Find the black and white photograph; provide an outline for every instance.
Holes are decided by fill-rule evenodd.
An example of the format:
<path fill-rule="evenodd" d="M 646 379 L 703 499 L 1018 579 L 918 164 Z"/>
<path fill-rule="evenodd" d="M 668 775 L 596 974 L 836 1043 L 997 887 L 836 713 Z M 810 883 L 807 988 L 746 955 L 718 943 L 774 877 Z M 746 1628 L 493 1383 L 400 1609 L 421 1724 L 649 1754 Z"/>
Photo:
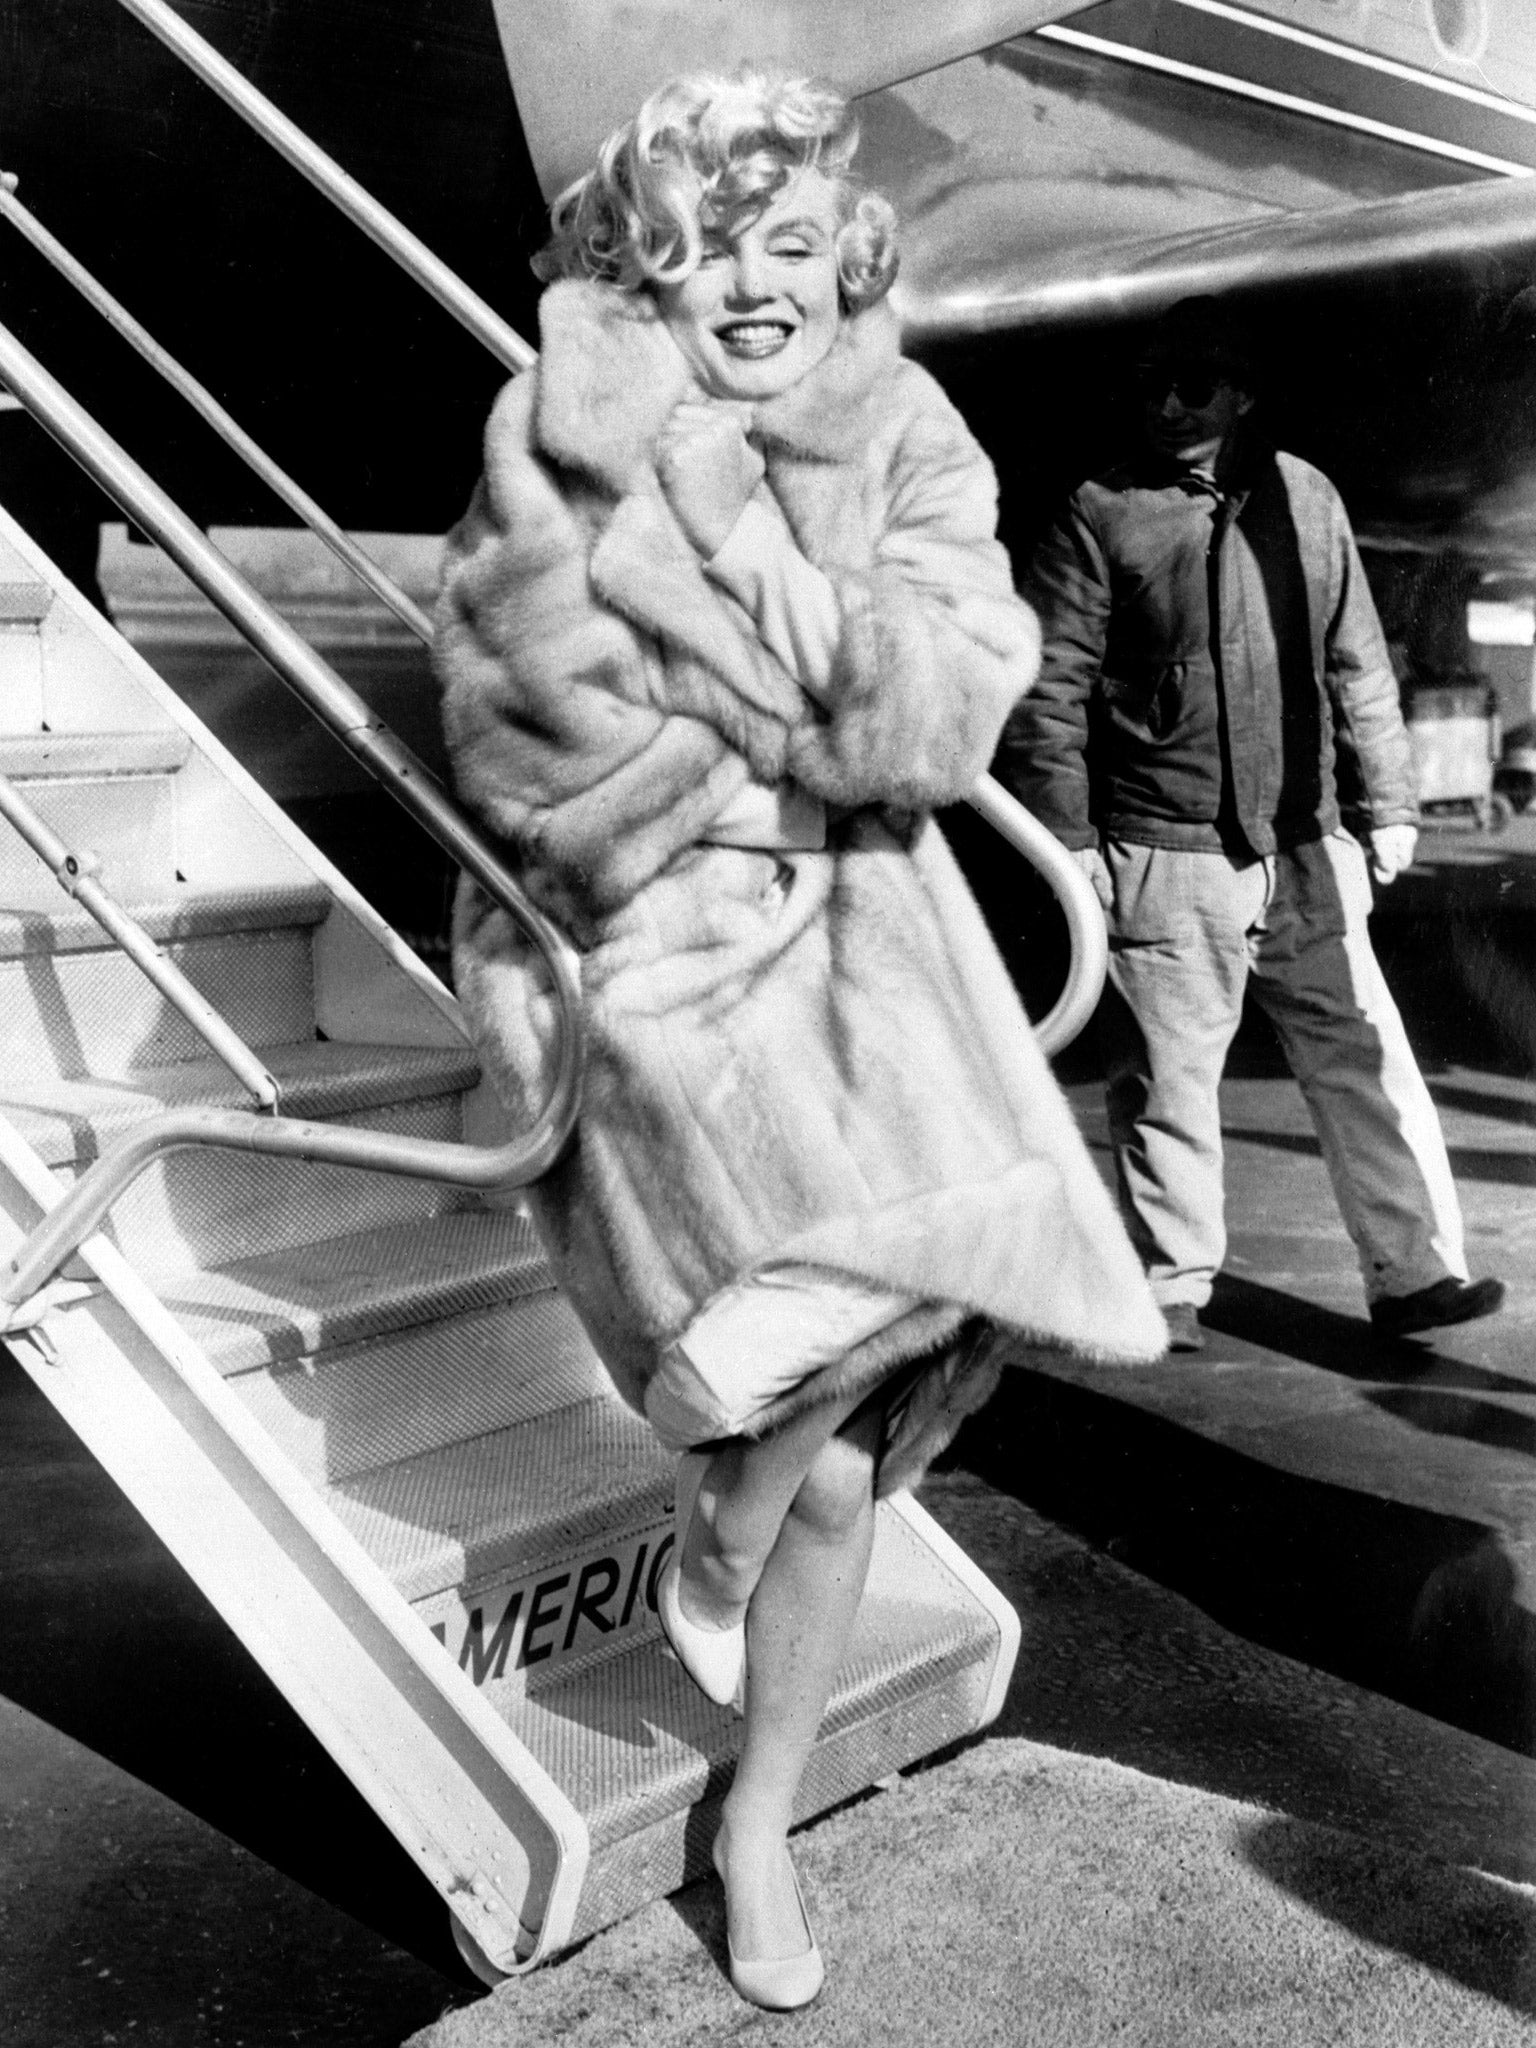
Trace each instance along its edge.
<path fill-rule="evenodd" d="M 0 0 L 0 2048 L 1536 2048 L 1536 3 L 1499 0 Z"/>

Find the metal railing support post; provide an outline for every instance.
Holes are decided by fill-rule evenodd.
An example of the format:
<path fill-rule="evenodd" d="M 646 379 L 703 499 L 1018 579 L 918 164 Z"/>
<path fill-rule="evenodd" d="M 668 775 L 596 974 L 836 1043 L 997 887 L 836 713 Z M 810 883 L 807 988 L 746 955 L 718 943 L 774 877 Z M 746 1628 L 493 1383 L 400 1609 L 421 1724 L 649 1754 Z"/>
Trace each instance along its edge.
<path fill-rule="evenodd" d="M 54 875 L 61 888 L 83 907 L 202 1038 L 219 1059 L 269 1114 L 278 1113 L 280 1091 L 275 1079 L 246 1044 L 132 916 L 94 878 L 91 859 L 70 849 L 26 800 L 7 777 L 0 775 L 0 817 L 4 818 Z"/>

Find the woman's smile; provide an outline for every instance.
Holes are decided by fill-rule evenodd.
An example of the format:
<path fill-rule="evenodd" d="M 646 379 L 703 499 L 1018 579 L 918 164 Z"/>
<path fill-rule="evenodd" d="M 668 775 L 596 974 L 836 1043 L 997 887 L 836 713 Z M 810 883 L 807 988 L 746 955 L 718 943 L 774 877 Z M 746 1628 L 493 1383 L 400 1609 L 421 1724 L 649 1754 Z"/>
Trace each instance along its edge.
<path fill-rule="evenodd" d="M 700 263 L 682 283 L 655 288 L 665 324 L 705 390 L 717 397 L 750 401 L 770 398 L 792 387 L 826 355 L 836 337 L 842 310 L 835 246 L 839 223 L 837 192 L 829 180 L 812 170 L 793 177 L 771 204 L 732 238 L 706 236 Z"/>
<path fill-rule="evenodd" d="M 723 347 L 733 356 L 743 360 L 755 361 L 775 355 L 788 345 L 795 331 L 794 323 L 786 320 L 768 320 L 756 319 L 730 322 L 716 328 L 715 332 Z"/>

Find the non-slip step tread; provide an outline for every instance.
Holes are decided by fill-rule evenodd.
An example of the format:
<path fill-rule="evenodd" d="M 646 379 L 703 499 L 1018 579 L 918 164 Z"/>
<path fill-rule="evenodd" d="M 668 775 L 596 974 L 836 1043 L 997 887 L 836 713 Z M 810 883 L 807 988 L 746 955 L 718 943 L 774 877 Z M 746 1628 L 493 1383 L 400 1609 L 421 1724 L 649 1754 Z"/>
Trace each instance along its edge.
<path fill-rule="evenodd" d="M 372 1336 L 482 1309 L 552 1285 L 542 1247 L 526 1218 L 509 1211 L 469 1209 L 322 1239 L 163 1279 L 162 1297 L 202 1348 L 226 1374 L 318 1353 Z"/>
<path fill-rule="evenodd" d="M 439 1448 L 506 1429 L 578 1403 L 613 1399 L 611 1384 L 567 1299 L 551 1286 L 418 1326 L 390 1330 L 292 1362 L 235 1375 L 229 1382 L 256 1420 L 301 1473 L 319 1488 L 328 1488 Z"/>
<path fill-rule="evenodd" d="M 473 1206 L 467 1191 L 442 1181 L 407 1173 L 384 1172 L 317 1158 L 282 1158 L 244 1148 L 176 1147 L 155 1159 L 114 1202 L 105 1228 L 117 1247 L 155 1291 L 191 1272 L 360 1231 L 424 1222 L 438 1214 Z M 456 1147 L 463 1139 L 462 1096 L 448 1095 L 401 1101 L 333 1120 L 325 1128 L 364 1130 Z"/>
<path fill-rule="evenodd" d="M 186 764 L 192 752 L 191 740 L 179 727 L 88 731 L 0 732 L 0 773 L 16 781 L 86 780 L 174 773 Z"/>
<path fill-rule="evenodd" d="M 127 898 L 121 905 L 157 943 L 174 944 L 247 932 L 318 925 L 327 917 L 332 899 L 320 883 L 291 881 L 230 888 L 206 888 L 189 883 L 150 900 Z M 115 951 L 115 944 L 90 914 L 60 893 L 58 910 L 0 908 L 0 961 L 67 952 Z"/>
<path fill-rule="evenodd" d="M 590 1400 L 418 1456 L 326 1490 L 330 1507 L 408 1599 L 421 1600 L 448 1589 L 489 1583 L 579 1550 L 593 1535 L 646 1526 L 669 1511 L 676 1462 L 642 1420 L 612 1395 Z"/>
<path fill-rule="evenodd" d="M 687 1677 L 657 1632 L 650 1630 L 601 1663 L 584 1662 L 559 1679 L 530 1690 L 514 1679 L 489 1680 L 484 1694 L 582 1813 L 590 1830 L 594 1856 L 618 1840 L 695 1804 L 738 1751 L 741 1725 L 735 1714 L 711 1704 Z M 885 1508 L 879 1513 L 868 1581 L 818 1741 L 823 1744 L 955 1671 L 991 1657 L 999 1644 L 996 1622 L 900 1517 Z"/>
<path fill-rule="evenodd" d="M 43 1073 L 0 1076 L 0 1109 L 50 1166 L 94 1159 L 142 1119 L 163 1109 L 197 1106 L 244 1108 L 251 1099 L 223 1063 L 211 1058 L 137 1069 L 119 1076 L 59 1077 Z M 347 1044 L 310 1040 L 260 1048 L 259 1057 L 280 1085 L 282 1114 L 317 1119 L 355 1114 L 392 1103 L 466 1091 L 479 1079 L 479 1062 L 470 1046 L 428 1048 Z"/>

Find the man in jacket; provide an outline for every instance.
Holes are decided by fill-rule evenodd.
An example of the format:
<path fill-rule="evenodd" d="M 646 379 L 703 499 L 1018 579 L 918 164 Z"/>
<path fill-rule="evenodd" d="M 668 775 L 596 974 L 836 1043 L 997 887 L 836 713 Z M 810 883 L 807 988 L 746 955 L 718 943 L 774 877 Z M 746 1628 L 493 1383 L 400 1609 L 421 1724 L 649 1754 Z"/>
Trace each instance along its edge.
<path fill-rule="evenodd" d="M 1218 1085 L 1250 977 L 1306 1098 L 1379 1330 L 1397 1335 L 1489 1314 L 1502 1302 L 1501 1283 L 1467 1278 L 1461 1218 L 1438 1120 L 1367 937 L 1371 895 L 1364 850 L 1339 820 L 1334 739 L 1342 727 L 1360 769 L 1371 873 L 1385 885 L 1413 861 L 1417 811 L 1395 679 L 1341 498 L 1319 470 L 1266 444 L 1252 428 L 1254 377 L 1242 333 L 1213 300 L 1186 300 L 1162 319 L 1140 368 L 1144 448 L 1132 462 L 1078 489 L 1035 556 L 1027 588 L 1045 634 L 1041 679 L 1009 719 L 997 774 L 1076 854 L 1104 904 L 1111 934 L 1110 986 L 1104 1008 L 1108 1108 L 1121 1205 L 1179 1350 L 1202 1348 L 1199 1318 L 1225 1253 Z"/>

